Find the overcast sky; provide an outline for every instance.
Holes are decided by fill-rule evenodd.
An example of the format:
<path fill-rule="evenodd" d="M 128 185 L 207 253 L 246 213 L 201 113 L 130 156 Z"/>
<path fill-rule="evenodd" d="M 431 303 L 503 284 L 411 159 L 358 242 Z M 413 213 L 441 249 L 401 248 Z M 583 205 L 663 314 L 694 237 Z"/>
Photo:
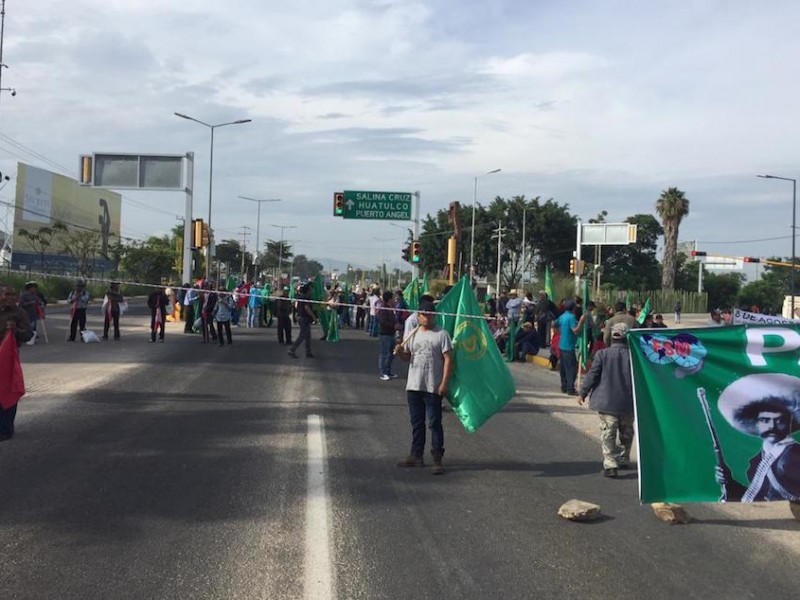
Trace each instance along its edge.
<path fill-rule="evenodd" d="M 257 206 L 236 196 L 283 199 L 262 205 L 260 241 L 280 238 L 280 224 L 297 252 L 323 261 L 334 259 L 370 266 L 384 260 L 398 265 L 404 231 L 385 222 L 341 220 L 331 216 L 334 190 L 421 191 L 423 216 L 453 202 L 472 203 L 475 176 L 500 167 L 502 172 L 478 179 L 478 200 L 484 205 L 496 196 L 551 197 L 585 220 L 607 209 L 610 222 L 653 209 L 656 199 L 666 187 L 680 187 L 691 201 L 691 212 L 681 227 L 681 240 L 695 240 L 710 253 L 757 256 L 791 254 L 792 183 L 755 178 L 758 172 L 796 178 L 796 165 L 800 2 L 677 1 L 441 0 L 324 0 L 285 2 L 270 0 L 71 0 L 6 0 L 2 85 L 18 92 L 0 94 L 0 170 L 14 176 L 18 160 L 77 178 L 78 155 L 92 152 L 195 153 L 195 217 L 207 217 L 210 130 L 172 115 L 178 111 L 212 124 L 250 117 L 252 123 L 216 129 L 214 151 L 213 223 L 219 239 L 240 239 L 242 225 L 252 228 L 247 248 L 254 247 Z M 123 235 L 138 238 L 169 231 L 184 208 L 180 193 L 123 192 Z M 13 184 L 0 191 L 2 201 L 13 200 Z"/>

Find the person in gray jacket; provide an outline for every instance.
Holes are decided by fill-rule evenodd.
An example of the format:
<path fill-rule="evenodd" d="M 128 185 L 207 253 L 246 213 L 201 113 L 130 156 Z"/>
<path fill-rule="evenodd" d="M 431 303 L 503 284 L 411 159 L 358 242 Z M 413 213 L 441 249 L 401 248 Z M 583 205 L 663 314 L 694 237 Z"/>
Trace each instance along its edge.
<path fill-rule="evenodd" d="M 600 351 L 594 356 L 591 367 L 582 383 L 579 395 L 578 403 L 582 406 L 590 393 L 589 407 L 598 412 L 600 423 L 600 434 L 603 457 L 603 467 L 601 473 L 607 477 L 616 477 L 620 468 L 624 469 L 629 467 L 630 454 L 634 435 L 634 413 L 633 392 L 629 350 L 627 342 L 628 326 L 621 321 L 611 327 L 611 346 Z"/>

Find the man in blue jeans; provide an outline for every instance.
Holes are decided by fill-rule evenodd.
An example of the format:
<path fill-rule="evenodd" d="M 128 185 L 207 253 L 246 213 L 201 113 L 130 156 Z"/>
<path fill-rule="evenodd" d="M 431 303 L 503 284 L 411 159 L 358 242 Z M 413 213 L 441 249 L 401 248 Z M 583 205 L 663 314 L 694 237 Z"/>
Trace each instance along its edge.
<path fill-rule="evenodd" d="M 577 360 L 576 351 L 577 337 L 588 313 L 584 312 L 578 320 L 575 315 L 576 304 L 571 300 L 567 300 L 564 306 L 564 312 L 555 322 L 555 326 L 559 328 L 560 336 L 559 344 L 560 360 L 561 392 L 574 396 L 578 396 L 575 386 L 577 374 Z"/>
<path fill-rule="evenodd" d="M 411 453 L 397 464 L 401 467 L 424 467 L 423 457 L 426 439 L 425 429 L 426 417 L 431 433 L 431 451 L 433 458 L 433 475 L 443 474 L 442 458 L 444 453 L 444 437 L 442 423 L 442 397 L 447 394 L 449 381 L 452 371 L 452 344 L 449 334 L 437 325 L 434 304 L 428 301 L 422 301 L 419 306 L 417 315 L 418 325 L 409 336 L 395 347 L 395 354 L 410 362 L 406 387 L 412 431 Z"/>

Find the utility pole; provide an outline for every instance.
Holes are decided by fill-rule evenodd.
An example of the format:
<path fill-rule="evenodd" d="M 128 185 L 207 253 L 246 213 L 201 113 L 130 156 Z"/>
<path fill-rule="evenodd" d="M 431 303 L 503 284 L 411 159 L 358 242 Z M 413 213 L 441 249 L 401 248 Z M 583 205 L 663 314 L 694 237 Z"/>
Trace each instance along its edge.
<path fill-rule="evenodd" d="M 242 280 L 246 280 L 245 273 L 245 255 L 247 238 L 250 234 L 250 227 L 246 226 L 242 226 L 241 231 L 242 238 L 241 251 L 242 256 L 241 265 L 241 274 Z"/>
<path fill-rule="evenodd" d="M 497 278 L 496 282 L 497 288 L 496 294 L 497 293 L 499 298 L 500 292 L 501 263 L 502 241 L 502 235 L 506 228 L 502 226 L 502 222 L 498 222 L 498 226 L 495 232 L 498 241 L 497 266 Z"/>

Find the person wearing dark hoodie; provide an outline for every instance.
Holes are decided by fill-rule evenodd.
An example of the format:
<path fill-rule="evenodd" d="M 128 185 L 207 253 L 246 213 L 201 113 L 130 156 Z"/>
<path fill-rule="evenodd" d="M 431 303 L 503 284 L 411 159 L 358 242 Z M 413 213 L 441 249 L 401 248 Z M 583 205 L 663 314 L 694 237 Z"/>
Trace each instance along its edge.
<path fill-rule="evenodd" d="M 151 293 L 148 298 L 147 304 L 151 312 L 151 342 L 155 344 L 157 332 L 159 342 L 164 342 L 165 325 L 167 306 L 169 299 L 165 293 L 163 288 L 155 288 Z"/>
<path fill-rule="evenodd" d="M 119 322 L 121 311 L 121 306 L 125 300 L 119 289 L 120 284 L 117 282 L 111 282 L 105 296 L 103 304 L 104 322 L 104 327 L 102 339 L 107 340 L 112 322 L 113 323 L 114 333 L 114 340 L 120 340 L 120 333 Z"/>

